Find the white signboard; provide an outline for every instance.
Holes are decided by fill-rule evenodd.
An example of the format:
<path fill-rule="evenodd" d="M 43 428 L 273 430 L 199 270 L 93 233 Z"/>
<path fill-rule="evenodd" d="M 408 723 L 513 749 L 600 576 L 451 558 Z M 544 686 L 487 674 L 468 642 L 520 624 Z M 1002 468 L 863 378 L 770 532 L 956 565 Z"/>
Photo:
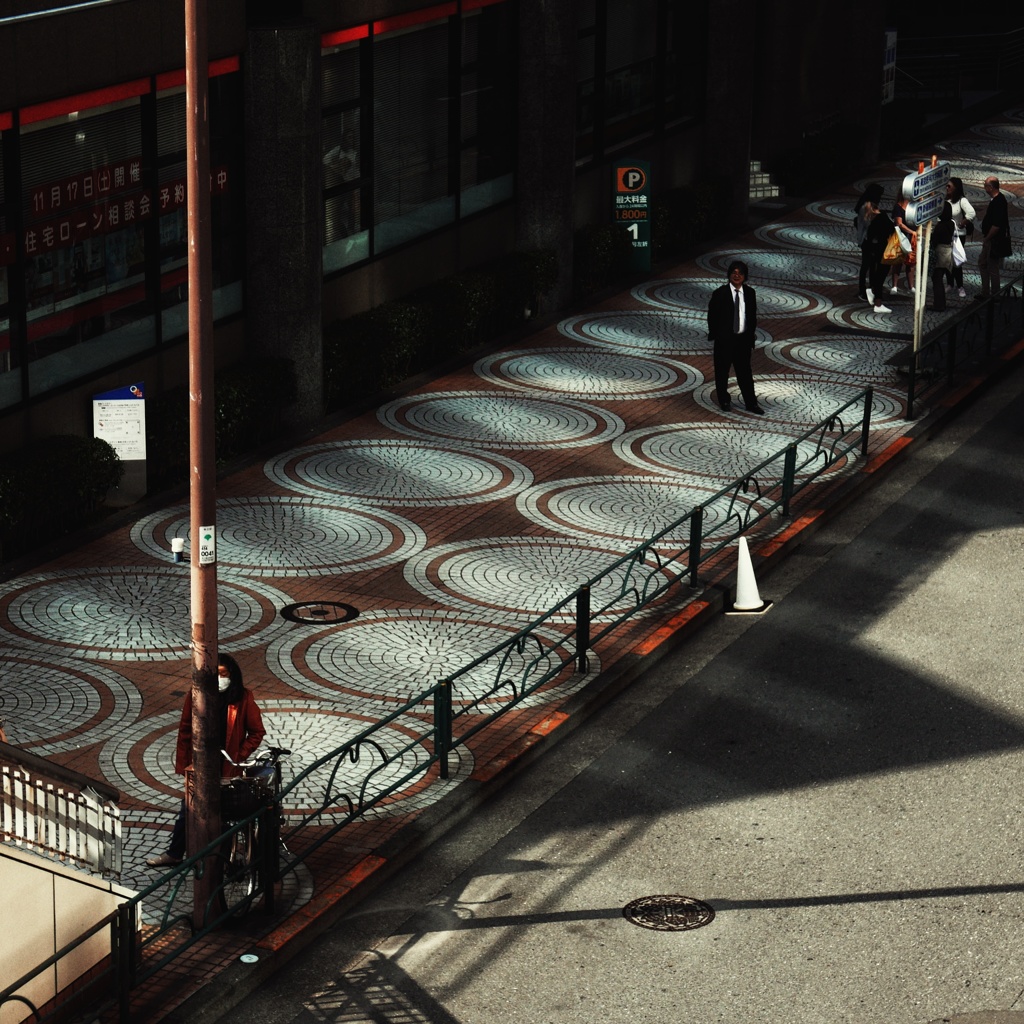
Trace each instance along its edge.
<path fill-rule="evenodd" d="M 200 528 L 199 547 L 199 565 L 206 565 L 213 564 L 216 560 L 216 542 L 215 527 L 211 526 L 204 526 Z"/>
<path fill-rule="evenodd" d="M 146 460 L 146 435 L 144 385 L 140 383 L 93 396 L 93 416 L 94 436 L 108 442 L 122 461 Z"/>

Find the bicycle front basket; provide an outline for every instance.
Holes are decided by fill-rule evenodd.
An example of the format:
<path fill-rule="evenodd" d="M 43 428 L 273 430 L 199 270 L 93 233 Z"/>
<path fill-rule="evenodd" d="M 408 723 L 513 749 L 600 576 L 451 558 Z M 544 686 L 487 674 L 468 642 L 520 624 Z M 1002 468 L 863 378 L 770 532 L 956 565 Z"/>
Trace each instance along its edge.
<path fill-rule="evenodd" d="M 240 821 L 257 811 L 262 803 L 261 797 L 265 791 L 257 779 L 242 777 L 221 780 L 221 819 L 229 821 Z"/>

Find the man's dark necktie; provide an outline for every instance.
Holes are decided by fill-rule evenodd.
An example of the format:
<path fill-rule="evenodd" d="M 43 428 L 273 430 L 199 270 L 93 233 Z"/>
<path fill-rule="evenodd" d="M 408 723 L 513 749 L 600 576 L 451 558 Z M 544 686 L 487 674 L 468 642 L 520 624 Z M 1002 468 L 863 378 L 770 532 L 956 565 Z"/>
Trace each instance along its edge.
<path fill-rule="evenodd" d="M 733 332 L 735 334 L 740 334 L 740 311 L 739 294 L 738 290 L 733 289 L 734 301 Z"/>

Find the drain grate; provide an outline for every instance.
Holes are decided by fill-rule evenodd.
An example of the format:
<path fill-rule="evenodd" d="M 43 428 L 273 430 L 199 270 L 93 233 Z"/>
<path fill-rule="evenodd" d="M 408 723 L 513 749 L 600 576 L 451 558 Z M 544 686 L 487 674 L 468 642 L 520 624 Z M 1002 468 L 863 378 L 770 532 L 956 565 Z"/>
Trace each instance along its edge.
<path fill-rule="evenodd" d="M 641 927 L 664 931 L 679 931 L 696 929 L 711 923 L 716 915 L 711 906 L 696 899 L 680 895 L 652 895 L 631 901 L 623 909 L 623 915 L 628 921 Z"/>
<path fill-rule="evenodd" d="M 358 610 L 351 605 L 332 601 L 321 601 L 317 602 L 306 602 L 287 605 L 281 609 L 280 613 L 282 617 L 291 622 L 316 625 L 333 624 L 346 622 L 358 616 Z"/>

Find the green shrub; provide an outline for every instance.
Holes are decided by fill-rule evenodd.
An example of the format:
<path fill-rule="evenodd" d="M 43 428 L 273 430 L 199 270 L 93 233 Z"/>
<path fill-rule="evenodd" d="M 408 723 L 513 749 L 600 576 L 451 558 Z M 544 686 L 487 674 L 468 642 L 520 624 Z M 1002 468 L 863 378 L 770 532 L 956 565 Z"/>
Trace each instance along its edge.
<path fill-rule="evenodd" d="M 104 440 L 70 435 L 55 435 L 37 441 L 20 451 L 4 457 L 0 465 L 0 550 L 5 558 L 14 557 L 75 530 L 96 518 L 99 506 L 108 491 L 119 483 L 123 474 L 123 465 L 111 445 Z"/>
<path fill-rule="evenodd" d="M 630 235 L 618 224 L 586 225 L 574 234 L 574 292 L 579 297 L 584 297 L 608 287 L 625 274 L 628 268 L 632 250 Z"/>
<path fill-rule="evenodd" d="M 291 360 L 267 357 L 247 360 L 216 373 L 214 387 L 214 423 L 217 461 L 222 464 L 271 439 L 280 431 L 281 415 L 284 408 L 296 399 L 296 384 L 294 368 Z M 162 393 L 147 403 L 147 474 L 150 491 L 186 484 L 189 478 L 190 420 L 188 388 L 176 388 Z"/>
<path fill-rule="evenodd" d="M 333 410 L 396 385 L 409 376 L 483 344 L 517 326 L 536 309 L 539 297 L 549 292 L 557 279 L 557 260 L 551 251 L 513 252 L 489 264 L 444 278 L 405 298 L 384 303 L 374 309 L 328 325 L 324 331 L 324 391 L 327 410 Z"/>

